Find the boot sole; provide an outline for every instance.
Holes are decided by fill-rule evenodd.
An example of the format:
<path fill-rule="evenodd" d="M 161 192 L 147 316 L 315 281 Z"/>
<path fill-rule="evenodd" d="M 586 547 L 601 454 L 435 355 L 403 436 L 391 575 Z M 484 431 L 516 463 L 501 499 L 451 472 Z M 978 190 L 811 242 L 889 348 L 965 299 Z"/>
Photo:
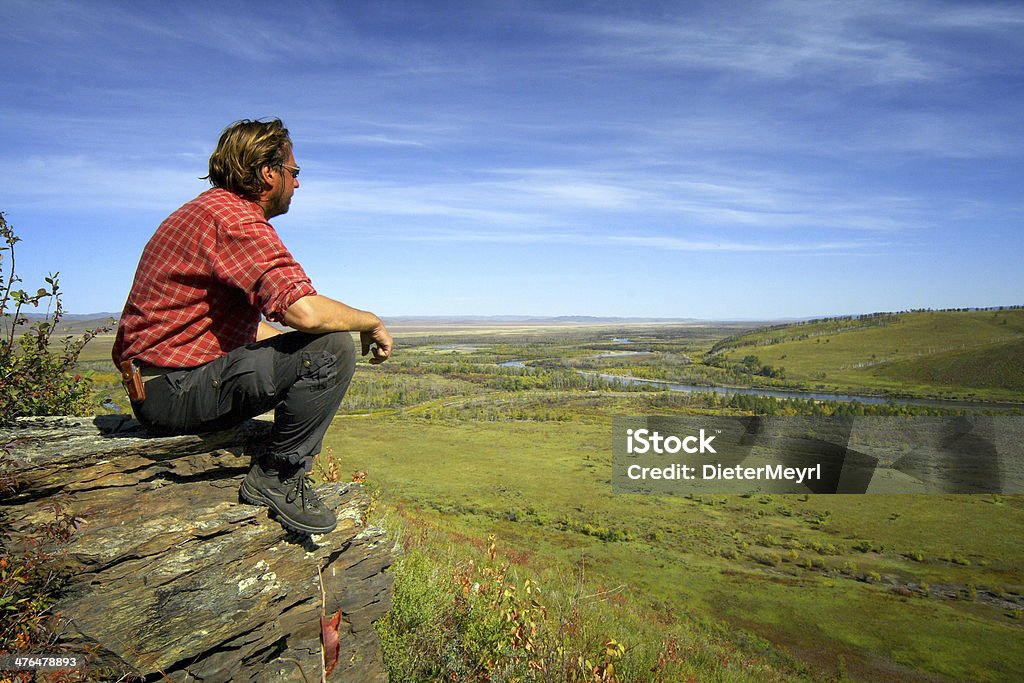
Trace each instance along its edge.
<path fill-rule="evenodd" d="M 272 500 L 266 497 L 256 489 L 249 486 L 247 481 L 243 480 L 240 489 L 240 495 L 249 504 L 266 506 L 275 513 L 278 522 L 288 529 L 299 533 L 312 534 L 324 534 L 334 530 L 337 525 L 336 521 L 328 527 L 318 527 L 306 525 L 295 521 L 282 512 Z"/>

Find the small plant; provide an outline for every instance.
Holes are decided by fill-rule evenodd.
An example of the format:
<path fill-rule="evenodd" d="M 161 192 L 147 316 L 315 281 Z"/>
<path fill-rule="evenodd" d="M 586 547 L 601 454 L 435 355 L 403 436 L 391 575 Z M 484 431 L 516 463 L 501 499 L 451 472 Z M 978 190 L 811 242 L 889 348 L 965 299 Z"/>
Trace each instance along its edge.
<path fill-rule="evenodd" d="M 882 552 L 883 548 L 881 546 L 877 547 L 870 541 L 866 540 L 860 540 L 852 546 L 852 549 L 856 550 L 862 553 L 866 553 L 874 551 L 877 552 Z"/>
<path fill-rule="evenodd" d="M 832 680 L 836 683 L 847 683 L 850 679 L 844 655 L 838 655 L 837 670 L 835 676 Z"/>
<path fill-rule="evenodd" d="M 955 553 L 947 553 L 942 559 L 953 564 L 964 566 L 970 566 L 972 561 L 965 557 L 961 554 Z"/>
<path fill-rule="evenodd" d="M 828 524 L 831 514 L 831 510 L 824 510 L 814 514 L 813 516 L 808 519 L 808 523 L 812 526 L 818 528 L 824 527 Z"/>
<path fill-rule="evenodd" d="M 55 642 L 56 617 L 50 612 L 68 576 L 65 566 L 66 547 L 76 528 L 76 518 L 58 506 L 53 506 L 53 521 L 36 525 L 20 534 L 6 532 L 0 535 L 0 640 L 5 651 L 13 653 L 29 653 L 52 650 Z M 0 469 L 6 465 L 0 461 Z"/>
<path fill-rule="evenodd" d="M 450 568 L 438 565 L 421 550 L 407 552 L 396 568 L 393 607 L 386 617 L 377 624 L 393 681 L 450 680 L 501 680 L 566 681 L 578 683 L 613 683 L 620 680 L 619 665 L 626 652 L 625 646 L 612 637 L 597 637 L 590 622 L 582 614 L 582 601 L 596 596 L 583 596 L 580 585 L 567 603 L 547 598 L 540 585 L 531 578 L 517 578 L 511 565 L 498 562 L 495 541 L 491 537 L 484 560 L 455 562 Z"/>
<path fill-rule="evenodd" d="M 748 555 L 751 560 L 760 564 L 770 567 L 777 567 L 782 561 L 779 555 L 774 552 L 766 552 L 754 551 Z"/>
<path fill-rule="evenodd" d="M 315 460 L 315 466 L 320 479 L 324 483 L 341 481 L 341 476 L 339 468 L 334 455 L 333 449 L 329 445 Z M 354 474 L 352 481 L 364 482 L 366 473 L 362 472 L 362 479 L 357 479 Z"/>
<path fill-rule="evenodd" d="M 88 331 L 79 338 L 68 336 L 62 341 L 63 349 L 51 350 L 51 339 L 63 315 L 58 276 L 55 272 L 45 278 L 46 287 L 40 288 L 33 294 L 17 287 L 22 281 L 15 271 L 15 246 L 20 240 L 5 219 L 4 214 L 0 213 L 0 355 L 0 422 L 9 422 L 20 416 L 57 415 L 81 415 L 94 413 L 91 380 L 74 371 L 80 351 L 95 336 L 108 328 L 99 328 Z M 37 309 L 46 301 L 44 317 L 33 322 L 27 316 L 28 308 Z M 6 277 L 3 270 L 5 260 L 9 261 Z"/>

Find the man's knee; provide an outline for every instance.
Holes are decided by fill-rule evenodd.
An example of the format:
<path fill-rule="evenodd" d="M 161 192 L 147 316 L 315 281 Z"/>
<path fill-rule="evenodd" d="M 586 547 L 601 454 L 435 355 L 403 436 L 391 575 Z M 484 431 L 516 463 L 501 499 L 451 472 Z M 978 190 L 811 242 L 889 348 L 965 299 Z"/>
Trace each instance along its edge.
<path fill-rule="evenodd" d="M 308 370 L 316 366 L 323 366 L 324 362 L 329 362 L 333 365 L 339 379 L 346 384 L 354 373 L 356 358 L 356 353 L 351 334 L 347 332 L 333 332 L 319 335 L 306 346 L 304 354 L 308 354 L 303 364 Z"/>
<path fill-rule="evenodd" d="M 324 349 L 336 355 L 354 354 L 354 344 L 352 338 L 352 333 L 345 331 L 343 332 L 332 332 L 319 335 L 315 343 L 322 345 Z"/>
<path fill-rule="evenodd" d="M 355 369 L 357 354 L 353 340 L 350 332 L 339 332 L 329 333 L 325 336 L 329 338 L 329 342 L 332 354 L 336 356 L 338 365 L 339 374 L 347 380 L 351 379 Z"/>

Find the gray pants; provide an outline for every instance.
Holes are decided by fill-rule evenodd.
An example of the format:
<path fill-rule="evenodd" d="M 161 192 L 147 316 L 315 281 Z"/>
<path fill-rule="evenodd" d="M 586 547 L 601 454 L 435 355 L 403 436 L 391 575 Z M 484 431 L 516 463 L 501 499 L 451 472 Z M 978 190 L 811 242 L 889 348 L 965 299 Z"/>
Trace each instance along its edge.
<path fill-rule="evenodd" d="M 356 354 L 351 336 L 347 331 L 318 335 L 290 332 L 234 350 L 222 357 L 196 368 L 173 371 L 146 381 L 146 401 L 132 405 L 137 418 L 153 432 L 167 434 L 198 433 L 226 428 L 274 408 L 275 418 L 267 455 L 271 463 L 311 466 L 312 458 L 320 452 L 324 435 L 339 406 L 354 373 Z"/>

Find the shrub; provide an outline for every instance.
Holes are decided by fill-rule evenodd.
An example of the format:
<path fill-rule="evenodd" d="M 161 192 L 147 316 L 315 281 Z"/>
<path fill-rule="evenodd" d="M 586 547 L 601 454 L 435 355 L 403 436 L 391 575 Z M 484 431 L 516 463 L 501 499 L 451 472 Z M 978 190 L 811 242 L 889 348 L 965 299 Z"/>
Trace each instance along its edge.
<path fill-rule="evenodd" d="M 0 322 L 0 422 L 11 422 L 17 417 L 62 414 L 87 415 L 93 412 L 91 380 L 74 372 L 79 353 L 92 338 L 107 328 L 98 328 L 87 332 L 78 338 L 69 336 L 64 339 L 60 350 L 51 350 L 51 339 L 63 314 L 57 272 L 45 278 L 46 287 L 40 288 L 33 294 L 16 287 L 22 282 L 15 271 L 15 246 L 20 240 L 0 212 Z M 47 303 L 42 320 L 30 321 L 26 314 L 28 308 L 38 309 L 42 301 Z M 10 261 L 4 275 L 5 260 Z"/>
<path fill-rule="evenodd" d="M 22 282 L 15 271 L 15 246 L 20 240 L 0 212 L 0 389 L 0 424 L 12 422 L 16 417 L 58 414 L 87 414 L 92 412 L 92 387 L 89 379 L 73 373 L 80 351 L 102 328 L 88 332 L 78 339 L 66 337 L 60 350 L 51 350 L 51 338 L 62 316 L 58 275 L 54 273 L 45 278 L 46 286 L 31 294 L 17 287 Z M 75 528 L 75 517 L 59 507 L 54 507 L 52 521 L 34 525 L 15 533 L 0 509 L 0 642 L 4 651 L 14 653 L 54 652 L 58 617 L 51 612 L 69 575 L 65 558 L 67 544 Z M 0 446 L 0 494 L 6 496 L 19 490 L 11 447 Z M 29 307 L 37 309 L 44 300 L 47 304 L 43 318 L 31 322 L 25 313 Z"/>
<path fill-rule="evenodd" d="M 392 609 L 377 624 L 391 681 L 457 680 L 464 681 L 554 681 L 576 683 L 619 682 L 618 665 L 625 652 L 624 646 L 611 637 L 598 637 L 581 613 L 578 592 L 566 604 L 545 597 L 539 584 L 529 578 L 519 578 L 509 564 L 497 562 L 493 536 L 485 560 L 456 562 L 451 565 L 438 564 L 421 549 L 408 551 L 395 566 Z"/>
<path fill-rule="evenodd" d="M 777 567 L 782 561 L 779 555 L 774 552 L 769 552 L 753 551 L 747 555 L 750 559 L 760 564 L 770 567 Z"/>
<path fill-rule="evenodd" d="M 946 553 L 942 559 L 953 564 L 964 566 L 970 566 L 971 562 L 968 558 L 964 557 L 962 554 L 952 553 Z"/>
<path fill-rule="evenodd" d="M 37 653 L 55 650 L 54 624 L 57 618 L 50 611 L 68 577 L 65 560 L 67 543 L 74 532 L 77 520 L 62 508 L 54 506 L 52 521 L 34 525 L 20 533 L 13 533 L 7 523 L 0 525 L 0 640 L 6 653 Z M 8 453 L 0 451 L 0 485 L 5 493 L 12 493 L 18 486 L 10 474 L 12 461 Z M 0 522 L 5 522 L 3 512 L 0 510 Z"/>

